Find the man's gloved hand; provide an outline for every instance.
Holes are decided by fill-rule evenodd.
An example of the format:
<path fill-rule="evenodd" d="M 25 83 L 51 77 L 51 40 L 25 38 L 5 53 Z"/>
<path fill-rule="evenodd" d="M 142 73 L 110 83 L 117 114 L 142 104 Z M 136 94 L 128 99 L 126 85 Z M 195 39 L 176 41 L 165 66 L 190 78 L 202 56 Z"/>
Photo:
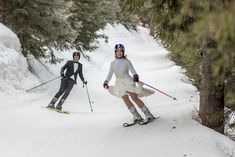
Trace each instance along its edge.
<path fill-rule="evenodd" d="M 133 81 L 135 82 L 139 82 L 139 77 L 136 73 L 133 77 Z"/>
<path fill-rule="evenodd" d="M 64 77 L 64 73 L 59 74 L 62 76 L 60 77 Z"/>
<path fill-rule="evenodd" d="M 87 82 L 88 81 L 83 81 L 83 85 L 84 83 L 86 86 Z"/>
<path fill-rule="evenodd" d="M 106 90 L 107 89 L 109 88 L 108 83 L 108 81 L 106 79 L 103 84 L 103 86 Z"/>

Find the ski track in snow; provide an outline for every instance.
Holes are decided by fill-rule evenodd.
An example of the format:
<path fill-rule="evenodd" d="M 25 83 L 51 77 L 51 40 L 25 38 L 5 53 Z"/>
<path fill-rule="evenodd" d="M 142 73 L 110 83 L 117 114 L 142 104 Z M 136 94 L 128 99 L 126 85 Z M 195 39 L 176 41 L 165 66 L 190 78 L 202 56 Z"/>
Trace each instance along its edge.
<path fill-rule="evenodd" d="M 132 156 L 139 157 L 229 157 L 235 157 L 235 143 L 224 136 L 218 133 L 201 125 L 192 119 L 194 107 L 198 109 L 199 99 L 198 93 L 195 87 L 188 83 L 187 79 L 182 73 L 182 69 L 167 58 L 167 52 L 154 41 L 148 34 L 148 30 L 139 26 L 139 32 L 131 31 L 127 31 L 122 25 L 107 25 L 106 29 L 100 32 L 105 33 L 109 38 L 109 42 L 105 43 L 102 39 L 99 43 L 100 48 L 90 54 L 91 58 L 91 62 L 81 59 L 84 69 L 84 75 L 88 82 L 88 87 L 91 99 L 94 103 L 93 106 L 94 112 L 90 111 L 88 100 L 85 89 L 80 82 L 73 89 L 64 105 L 64 110 L 72 112 L 69 115 L 56 113 L 40 107 L 47 105 L 59 88 L 60 79 L 26 93 L 21 88 L 27 89 L 39 83 L 35 76 L 29 74 L 25 71 L 26 78 L 22 79 L 21 75 L 13 76 L 14 80 L 19 87 L 19 90 L 14 91 L 9 81 L 7 81 L 1 76 L 1 82 L 8 82 L 5 86 L 12 90 L 8 92 L 0 90 L 0 97 L 4 103 L 0 105 L 0 157 L 63 157 L 67 156 L 72 157 L 121 157 L 128 157 Z M 142 99 L 153 113 L 156 116 L 161 116 L 155 122 L 142 126 L 137 125 L 127 128 L 122 127 L 122 122 L 127 122 L 132 120 L 131 115 L 121 100 L 111 95 L 103 89 L 102 84 L 107 75 L 110 63 L 114 58 L 114 53 L 113 48 L 116 43 L 121 43 L 125 44 L 127 57 L 131 60 L 141 80 L 177 98 L 177 102 L 157 92 L 153 95 Z M 30 63 L 40 79 L 44 81 L 57 77 L 60 72 L 60 68 L 69 59 L 71 59 L 71 52 L 65 52 L 63 53 L 57 53 L 57 56 L 65 59 L 62 63 L 55 65 L 46 64 L 49 71 L 32 57 Z M 115 76 L 109 84 L 114 84 Z M 25 65 L 21 69 L 28 69 Z"/>

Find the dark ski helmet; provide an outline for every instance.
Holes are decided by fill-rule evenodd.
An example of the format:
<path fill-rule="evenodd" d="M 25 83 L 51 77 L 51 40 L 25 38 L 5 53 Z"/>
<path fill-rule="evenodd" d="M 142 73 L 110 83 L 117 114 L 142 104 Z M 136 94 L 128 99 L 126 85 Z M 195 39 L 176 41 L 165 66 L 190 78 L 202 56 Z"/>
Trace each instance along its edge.
<path fill-rule="evenodd" d="M 117 49 L 121 49 L 124 53 L 125 49 L 125 48 L 123 44 L 116 44 L 115 47 L 115 52 Z"/>
<path fill-rule="evenodd" d="M 80 58 L 80 53 L 78 52 L 74 52 L 73 55 L 73 59 L 74 57 L 75 56 L 79 56 Z"/>
<path fill-rule="evenodd" d="M 116 52 L 119 48 L 123 53 L 123 56 L 121 58 L 126 58 L 125 53 L 125 48 L 123 44 L 116 44 L 115 47 L 115 57 L 118 58 L 120 57 L 118 57 L 116 56 Z"/>

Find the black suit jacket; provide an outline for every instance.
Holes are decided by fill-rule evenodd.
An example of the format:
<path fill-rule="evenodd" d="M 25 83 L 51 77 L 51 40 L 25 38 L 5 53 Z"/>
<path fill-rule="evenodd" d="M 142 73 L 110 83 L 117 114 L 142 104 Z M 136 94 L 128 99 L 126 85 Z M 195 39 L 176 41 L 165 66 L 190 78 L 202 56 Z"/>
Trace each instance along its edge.
<path fill-rule="evenodd" d="M 74 60 L 69 60 L 61 69 L 61 74 L 64 74 L 65 69 L 66 70 L 65 77 L 68 78 L 70 78 L 73 74 L 75 78 L 75 84 L 77 81 L 77 75 L 79 74 L 80 79 L 84 82 L 84 77 L 82 71 L 82 64 L 78 62 L 72 61 Z M 77 64 L 78 64 L 78 68 L 76 72 L 74 74 L 74 63 Z"/>

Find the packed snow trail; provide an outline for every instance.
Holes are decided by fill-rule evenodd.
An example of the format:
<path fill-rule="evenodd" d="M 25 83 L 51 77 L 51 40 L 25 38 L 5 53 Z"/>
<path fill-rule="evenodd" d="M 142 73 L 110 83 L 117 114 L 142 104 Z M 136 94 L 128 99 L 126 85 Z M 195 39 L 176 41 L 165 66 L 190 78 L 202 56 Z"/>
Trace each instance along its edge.
<path fill-rule="evenodd" d="M 138 32 L 128 31 L 121 25 L 111 26 L 109 24 L 103 32 L 109 37 L 109 42 L 105 43 L 102 39 L 99 43 L 100 48 L 91 54 L 91 62 L 81 59 L 84 69 L 84 74 L 85 78 L 88 82 L 88 88 L 93 105 L 94 112 L 90 112 L 90 109 L 86 92 L 81 83 L 75 86 L 62 108 L 72 114 L 62 114 L 43 109 L 41 106 L 46 106 L 59 88 L 60 80 L 57 80 L 51 83 L 27 93 L 22 91 L 7 95 L 9 99 L 5 99 L 3 104 L 0 109 L 0 157 L 78 157 L 128 157 L 132 156 L 137 157 L 229 157 L 235 157 L 235 143 L 224 136 L 216 132 L 201 125 L 192 119 L 192 111 L 198 108 L 199 99 L 197 90 L 188 82 L 186 77 L 182 73 L 182 69 L 173 62 L 168 59 L 166 50 L 159 46 L 154 39 L 150 37 L 147 29 L 139 27 Z M 151 110 L 155 116 L 161 116 L 155 122 L 142 126 L 137 125 L 127 128 L 122 127 L 123 122 L 133 121 L 131 115 L 121 100 L 111 95 L 103 89 L 102 84 L 108 72 L 110 62 L 114 59 L 114 52 L 113 48 L 116 43 L 121 43 L 125 44 L 127 57 L 131 60 L 141 80 L 177 98 L 177 102 L 157 92 L 153 95 L 142 99 Z M 33 59 L 31 62 L 33 69 L 41 79 L 45 81 L 58 76 L 61 66 L 69 59 L 71 59 L 71 52 L 57 53 L 57 56 L 66 59 L 61 63 L 55 66 L 46 64 L 46 68 Z M 37 79 L 32 76 L 28 81 L 31 86 L 39 83 Z M 113 84 L 115 79 L 113 78 L 110 84 Z"/>

